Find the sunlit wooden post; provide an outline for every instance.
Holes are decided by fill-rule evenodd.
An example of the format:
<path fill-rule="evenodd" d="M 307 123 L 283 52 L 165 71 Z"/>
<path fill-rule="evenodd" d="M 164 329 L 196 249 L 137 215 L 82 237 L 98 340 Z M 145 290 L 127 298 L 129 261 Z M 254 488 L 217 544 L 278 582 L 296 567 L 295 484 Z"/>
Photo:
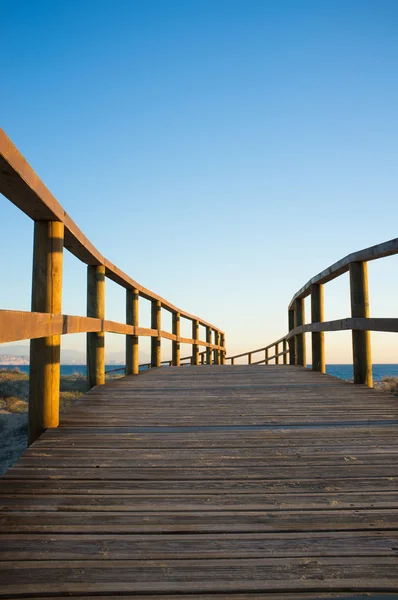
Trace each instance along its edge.
<path fill-rule="evenodd" d="M 278 354 L 279 350 L 279 345 L 277 342 L 275 345 L 275 364 L 279 364 L 279 358 Z"/>
<path fill-rule="evenodd" d="M 295 336 L 296 338 L 296 364 L 300 366 L 306 366 L 306 352 L 305 335 L 306 334 L 302 333 Z M 295 326 L 297 327 L 303 325 L 305 322 L 305 309 L 304 298 L 297 298 L 295 302 Z"/>
<path fill-rule="evenodd" d="M 206 353 L 202 352 L 200 354 L 200 364 L 203 365 L 205 364 L 205 354 Z"/>
<path fill-rule="evenodd" d="M 352 337 L 353 352 L 354 384 L 365 384 L 370 387 L 373 387 L 371 349 L 370 332 L 365 330 L 352 330 Z M 366 262 L 354 262 L 349 264 L 350 278 L 351 306 L 351 314 L 353 318 L 369 318 L 368 274 Z"/>
<path fill-rule="evenodd" d="M 292 336 L 289 340 L 289 365 L 296 365 L 296 343 L 295 336 Z M 288 326 L 289 332 L 293 330 L 295 326 L 295 312 L 294 307 L 293 309 L 289 309 L 288 314 Z"/>
<path fill-rule="evenodd" d="M 252 363 L 252 354 L 250 353 L 247 354 L 248 358 L 248 364 L 251 365 Z"/>
<path fill-rule="evenodd" d="M 235 363 L 235 359 L 233 358 L 231 358 L 231 365 L 234 365 Z"/>
<path fill-rule="evenodd" d="M 324 373 L 326 372 L 325 359 L 324 336 L 324 332 L 312 332 L 311 336 L 312 350 L 312 370 Z M 313 284 L 311 287 L 311 319 L 312 323 L 318 323 L 324 320 L 324 288 L 323 284 Z"/>
<path fill-rule="evenodd" d="M 218 349 L 214 349 L 214 364 L 219 365 L 219 351 Z M 219 333 L 216 329 L 214 332 L 214 343 L 215 345 L 219 345 L 220 339 Z"/>
<path fill-rule="evenodd" d="M 59 423 L 60 362 L 60 335 L 43 338 L 32 339 L 30 343 L 30 364 L 28 418 L 28 444 L 32 444 L 47 427 L 57 427 Z M 61 222 L 39 221 L 34 224 L 33 271 L 32 282 L 32 311 L 58 314 L 62 313 L 62 274 L 63 260 L 64 226 Z"/>
<path fill-rule="evenodd" d="M 197 343 L 193 343 L 192 346 L 192 355 L 191 364 L 194 365 L 198 365 L 199 363 L 199 347 Z M 194 340 L 198 340 L 199 338 L 199 321 L 197 320 L 193 320 L 192 323 L 192 339 Z"/>
<path fill-rule="evenodd" d="M 180 343 L 178 339 L 180 337 L 180 312 L 172 312 L 172 333 L 177 336 L 177 340 L 172 342 L 172 354 L 173 366 L 180 366 Z"/>
<path fill-rule="evenodd" d="M 211 327 L 206 326 L 206 342 L 209 344 L 213 343 L 212 342 L 212 331 Z M 206 364 L 211 364 L 212 362 L 212 353 L 211 349 L 208 345 L 206 348 Z"/>
<path fill-rule="evenodd" d="M 220 357 L 220 361 L 221 365 L 225 365 L 226 364 L 226 360 L 225 341 L 225 334 L 220 334 L 220 345 L 221 345 L 223 349 L 221 351 Z"/>
<path fill-rule="evenodd" d="M 158 300 L 152 300 L 151 303 L 151 328 L 158 330 L 158 335 L 155 337 L 151 337 L 151 367 L 161 367 L 161 338 L 160 334 L 161 328 L 161 302 Z"/>
<path fill-rule="evenodd" d="M 283 358 L 283 364 L 286 365 L 288 361 L 287 360 L 287 343 L 286 339 L 283 339 L 283 353 L 284 351 Z"/>
<path fill-rule="evenodd" d="M 138 374 L 139 370 L 139 339 L 137 335 L 126 335 L 126 375 L 134 374 Z M 139 293 L 136 288 L 126 289 L 126 323 L 135 327 L 138 327 L 139 323 Z"/>
<path fill-rule="evenodd" d="M 87 381 L 88 389 L 105 383 L 105 359 L 104 332 L 91 332 L 87 334 Z M 88 266 L 87 271 L 87 316 L 103 320 L 105 317 L 105 267 L 101 265 L 96 266 Z"/>

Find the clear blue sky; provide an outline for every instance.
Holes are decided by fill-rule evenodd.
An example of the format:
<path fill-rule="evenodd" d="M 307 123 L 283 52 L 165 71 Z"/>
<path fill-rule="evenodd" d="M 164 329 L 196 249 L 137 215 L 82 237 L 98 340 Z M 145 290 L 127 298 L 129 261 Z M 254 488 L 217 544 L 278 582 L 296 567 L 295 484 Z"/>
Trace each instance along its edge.
<path fill-rule="evenodd" d="M 350 252 L 397 236 L 398 88 L 398 3 L 394 0 L 295 1 L 239 0 L 93 0 L 27 1 L 1 2 L 0 41 L 2 60 L 0 107 L 1 125 L 59 201 L 99 250 L 128 274 L 182 308 L 225 329 L 228 348 L 232 352 L 266 344 L 285 333 L 289 299 L 310 277 Z M 0 245 L 3 272 L 0 305 L 4 308 L 30 310 L 32 222 L 1 196 Z M 396 316 L 398 257 L 370 264 L 371 316 Z M 63 313 L 85 314 L 85 267 L 66 252 Z M 326 285 L 326 318 L 347 317 L 349 312 L 348 278 Z M 398 362 L 397 335 L 374 334 L 374 362 Z M 327 335 L 327 362 L 350 362 L 350 334 Z M 124 293 L 112 283 L 108 285 L 106 317 L 124 320 Z M 63 347 L 83 347 L 82 336 L 63 338 Z M 123 347 L 123 339 L 108 335 L 108 349 L 115 350 Z"/>

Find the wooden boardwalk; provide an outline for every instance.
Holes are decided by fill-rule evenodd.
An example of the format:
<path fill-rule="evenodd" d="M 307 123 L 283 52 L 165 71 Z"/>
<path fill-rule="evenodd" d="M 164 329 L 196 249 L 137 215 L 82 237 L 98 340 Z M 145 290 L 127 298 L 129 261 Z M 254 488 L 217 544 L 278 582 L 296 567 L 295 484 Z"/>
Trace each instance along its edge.
<path fill-rule="evenodd" d="M 47 430 L 0 481 L 0 598 L 117 598 L 121 596 L 139 598 L 259 599 L 361 598 L 360 592 L 376 598 L 398 598 L 398 399 L 294 366 L 203 366 L 155 369 L 93 389 L 63 417 L 60 428 Z"/>

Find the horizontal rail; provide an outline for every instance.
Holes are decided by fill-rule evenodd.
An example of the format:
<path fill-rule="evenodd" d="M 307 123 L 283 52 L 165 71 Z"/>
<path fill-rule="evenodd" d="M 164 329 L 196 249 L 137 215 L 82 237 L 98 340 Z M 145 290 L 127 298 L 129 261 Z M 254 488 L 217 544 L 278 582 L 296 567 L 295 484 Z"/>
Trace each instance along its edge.
<path fill-rule="evenodd" d="M 248 363 L 250 365 L 258 365 L 263 364 L 267 365 L 271 360 L 275 359 L 275 363 L 279 365 L 279 357 L 283 357 L 284 364 L 287 364 L 287 355 L 289 354 L 290 350 L 287 349 L 287 336 L 280 338 L 274 342 L 264 347 L 258 349 L 252 350 L 236 355 L 231 356 L 227 356 L 225 360 L 230 360 L 232 366 L 236 358 L 240 358 L 247 357 Z M 252 361 L 252 355 L 261 351 L 265 352 L 264 358 L 256 361 Z M 271 356 L 268 355 L 268 349 L 275 348 L 275 353 Z M 283 350 L 280 352 L 278 352 L 279 346 L 281 344 L 283 344 Z"/>
<path fill-rule="evenodd" d="M 287 350 L 285 351 L 283 351 L 271 356 L 269 356 L 267 360 L 269 361 L 270 360 L 278 358 L 278 357 L 287 355 L 289 351 Z"/>
<path fill-rule="evenodd" d="M 246 356 L 250 353 L 250 354 L 254 354 L 258 352 L 265 351 L 273 347 L 277 344 L 282 343 L 285 338 L 286 340 L 286 335 L 275 342 L 272 343 L 267 346 L 257 349 L 242 353 L 237 355 L 229 356 L 226 357 L 226 360 L 240 358 Z"/>
<path fill-rule="evenodd" d="M 311 294 L 311 286 L 317 284 L 324 284 L 336 278 L 342 274 L 349 271 L 350 264 L 356 262 L 366 262 L 398 254 L 398 237 L 386 242 L 372 246 L 350 254 L 332 265 L 312 278 L 294 295 L 288 307 L 292 308 L 296 299 L 303 298 Z"/>
<path fill-rule="evenodd" d="M 64 247 L 85 264 L 95 266 L 105 265 L 105 273 L 108 278 L 126 289 L 137 289 L 140 296 L 152 301 L 160 301 L 162 308 L 171 312 L 178 313 L 186 319 L 199 321 L 199 324 L 220 331 L 220 330 L 209 323 L 178 308 L 157 294 L 139 284 L 101 255 L 69 216 L 33 170 L 2 129 L 0 129 L 0 192 L 30 218 L 36 221 L 58 221 L 65 224 Z"/>
<path fill-rule="evenodd" d="M 289 350 L 287 350 L 277 354 L 267 357 L 267 360 L 263 359 L 259 361 L 256 361 L 251 363 L 252 365 L 263 364 L 263 363 L 267 364 L 268 361 L 278 358 L 278 357 L 287 355 L 289 352 Z"/>
<path fill-rule="evenodd" d="M 106 369 L 105 374 L 107 374 L 114 373 L 122 371 L 125 373 L 126 369 L 126 367 L 124 366 L 119 368 L 107 370 Z"/>
<path fill-rule="evenodd" d="M 99 332 L 148 337 L 159 337 L 182 343 L 192 344 L 222 351 L 222 346 L 209 343 L 200 339 L 183 338 L 162 330 L 134 326 L 107 320 L 85 317 L 44 313 L 38 313 L 27 311 L 13 311 L 0 309 L 0 343 L 60 335 L 82 333 L 95 333 Z"/>
<path fill-rule="evenodd" d="M 389 332 L 393 333 L 398 331 L 398 318 L 346 318 L 330 321 L 311 323 L 299 326 L 292 330 L 287 334 L 286 339 L 290 339 L 296 335 L 312 332 L 327 332 L 349 330 L 370 331 Z"/>

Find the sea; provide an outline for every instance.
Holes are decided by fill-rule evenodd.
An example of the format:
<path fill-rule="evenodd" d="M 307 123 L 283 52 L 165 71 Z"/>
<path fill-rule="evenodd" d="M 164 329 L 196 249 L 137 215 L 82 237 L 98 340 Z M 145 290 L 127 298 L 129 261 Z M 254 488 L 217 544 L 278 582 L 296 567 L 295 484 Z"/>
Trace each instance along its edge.
<path fill-rule="evenodd" d="M 348 381 L 353 379 L 353 364 L 330 364 L 326 366 L 326 372 L 331 375 Z M 388 376 L 398 377 L 398 364 L 373 364 L 373 381 L 380 381 L 383 377 Z M 61 365 L 61 375 L 86 375 L 86 365 L 77 365 Z M 0 365 L 0 369 L 18 369 L 24 373 L 29 373 L 29 365 Z M 106 366 L 106 372 L 115 372 L 119 371 L 123 375 L 124 365 L 119 365 L 111 364 Z M 311 369 L 311 364 L 306 366 Z"/>

